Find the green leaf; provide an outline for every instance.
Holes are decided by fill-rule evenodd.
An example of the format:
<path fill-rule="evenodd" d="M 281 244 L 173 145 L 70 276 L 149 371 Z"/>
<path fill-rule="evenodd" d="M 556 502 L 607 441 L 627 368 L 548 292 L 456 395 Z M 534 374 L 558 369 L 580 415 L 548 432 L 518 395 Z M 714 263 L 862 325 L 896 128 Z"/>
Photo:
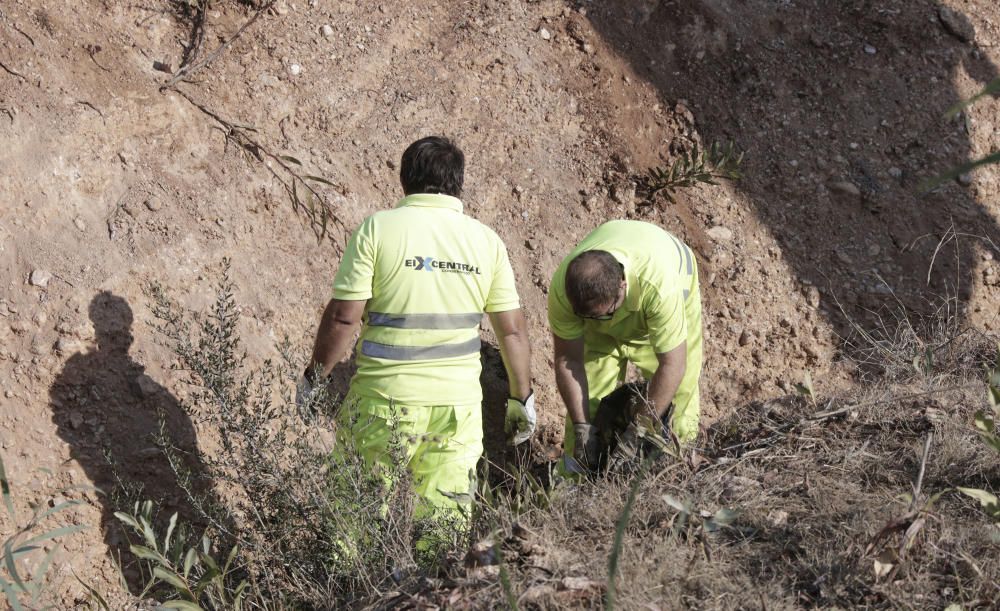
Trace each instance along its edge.
<path fill-rule="evenodd" d="M 995 430 L 995 421 L 992 415 L 980 410 L 974 415 L 974 420 L 976 428 L 983 433 L 992 434 Z"/>
<path fill-rule="evenodd" d="M 1000 505 L 1000 499 L 985 490 L 959 487 L 957 489 L 968 496 L 979 501 L 984 508 L 990 509 L 990 506 L 995 506 Z"/>
<path fill-rule="evenodd" d="M 1000 78 L 997 78 L 986 85 L 984 89 L 972 97 L 957 104 L 948 109 L 945 117 L 951 119 L 955 117 L 966 108 L 979 100 L 992 94 L 1000 91 Z"/>
<path fill-rule="evenodd" d="M 155 562 L 162 565 L 169 565 L 168 561 L 158 552 L 145 546 L 137 545 L 132 545 L 128 548 L 133 554 L 139 558 Z"/>
<path fill-rule="evenodd" d="M 188 578 L 191 568 L 194 564 L 197 558 L 197 553 L 195 548 L 189 548 L 186 554 L 183 565 L 183 574 L 185 578 Z"/>
<path fill-rule="evenodd" d="M 314 181 L 322 183 L 333 187 L 337 187 L 336 184 L 324 178 L 318 176 L 308 175 L 303 175 L 301 178 Z"/>
<path fill-rule="evenodd" d="M 728 508 L 720 508 L 713 516 L 711 520 L 716 523 L 723 526 L 727 526 L 733 523 L 737 517 L 737 512 Z"/>
<path fill-rule="evenodd" d="M 164 539 L 163 550 L 164 555 L 167 555 L 169 553 L 171 542 L 171 538 L 177 523 L 178 513 L 175 512 L 171 517 L 169 523 L 167 531 Z"/>
<path fill-rule="evenodd" d="M 815 401 L 815 395 L 810 372 L 806 371 L 804 378 L 803 383 L 797 383 L 795 386 L 796 391 L 814 401 Z"/>
<path fill-rule="evenodd" d="M 680 512 L 687 512 L 688 510 L 687 506 L 683 502 L 668 494 L 663 494 L 662 498 L 669 506 L 676 510 Z"/>
<path fill-rule="evenodd" d="M 180 611 L 205 611 L 202 607 L 193 602 L 181 600 L 171 600 L 173 601 L 168 601 L 159 605 L 159 609 L 172 609 Z"/>
<path fill-rule="evenodd" d="M 88 584 L 86 583 L 74 572 L 73 574 L 76 579 L 87 591 L 93 602 L 95 602 L 99 608 L 105 611 L 111 611 L 110 606 L 104 598 L 98 591 Z"/>
<path fill-rule="evenodd" d="M 236 557 L 238 552 L 238 546 L 234 545 L 228 554 L 227 559 L 224 566 L 222 570 L 223 574 L 227 574 L 230 572 L 232 564 Z"/>
<path fill-rule="evenodd" d="M 6 474 L 5 467 L 2 457 L 0 457 L 0 495 L 2 495 L 4 504 L 12 520 L 16 519 L 9 482 L 8 478 Z"/>
<path fill-rule="evenodd" d="M 23 611 L 23 608 L 20 603 L 15 588 L 8 582 L 0 577 L 0 587 L 4 592 L 11 609 L 11 611 Z"/>
<path fill-rule="evenodd" d="M 70 500 L 58 504 L 39 515 L 35 520 L 39 521 L 43 520 L 49 516 L 70 507 L 82 504 L 82 501 L 78 500 Z"/>
<path fill-rule="evenodd" d="M 25 591 L 26 587 L 19 574 L 15 562 L 15 555 L 12 549 L 13 543 L 12 539 L 7 541 L 4 547 L 4 559 L 8 574 L 14 581 L 14 583 L 21 591 Z"/>
<path fill-rule="evenodd" d="M 924 182 L 919 188 L 920 191 L 925 192 L 931 191 L 945 182 L 967 173 L 982 166 L 990 164 L 1000 163 L 1000 150 L 978 159 L 964 163 L 949 170 L 943 174 Z"/>
<path fill-rule="evenodd" d="M 132 516 L 122 512 L 115 512 L 113 515 L 121 521 L 129 525 L 138 532 L 141 532 L 141 527 L 135 518 Z"/>
<path fill-rule="evenodd" d="M 288 162 L 292 163 L 299 166 L 303 166 L 303 163 L 299 160 L 291 156 L 285 155 L 279 155 L 279 159 Z"/>
<path fill-rule="evenodd" d="M 25 545 L 33 544 L 59 537 L 77 533 L 87 528 L 83 525 L 70 525 L 55 529 L 51 531 L 33 537 L 25 542 Z"/>
<path fill-rule="evenodd" d="M 161 566 L 158 566 L 153 569 L 153 576 L 158 579 L 170 585 L 181 595 L 187 597 L 188 600 L 192 601 L 195 599 L 193 594 L 190 590 L 185 580 L 175 573 Z"/>
<path fill-rule="evenodd" d="M 221 573 L 217 567 L 210 567 L 200 578 L 194 589 L 195 596 L 196 598 L 200 597 L 206 589 L 216 578 L 221 576 Z"/>

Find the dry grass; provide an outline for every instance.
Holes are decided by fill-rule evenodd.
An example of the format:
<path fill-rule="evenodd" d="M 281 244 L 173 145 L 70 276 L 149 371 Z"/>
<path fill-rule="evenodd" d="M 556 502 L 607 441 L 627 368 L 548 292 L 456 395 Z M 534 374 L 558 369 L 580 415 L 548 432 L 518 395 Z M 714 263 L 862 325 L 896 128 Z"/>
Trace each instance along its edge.
<path fill-rule="evenodd" d="M 972 428 L 973 413 L 986 404 L 982 369 L 990 339 L 963 332 L 949 341 L 920 341 L 903 332 L 904 348 L 884 343 L 888 351 L 930 345 L 938 347 L 930 367 L 887 371 L 849 396 L 820 399 L 819 411 L 835 415 L 811 420 L 817 409 L 802 396 L 742 406 L 710 429 L 694 460 L 658 459 L 643 482 L 625 537 L 618 583 L 618 609 L 944 608 L 955 602 L 967 609 L 993 607 L 1000 598 L 1000 536 L 974 502 L 953 490 L 956 485 L 1000 490 L 1000 465 Z M 548 507 L 531 508 L 517 515 L 502 503 L 492 512 L 500 531 L 512 590 L 520 608 L 604 608 L 608 557 L 613 542 L 615 522 L 624 505 L 632 476 L 618 473 L 591 482 L 558 484 L 550 490 Z M 458 608 L 509 608 L 494 566 L 470 570 L 453 580 L 426 584 L 423 592 L 411 592 L 407 600 Z M 737 512 L 733 525 L 713 530 L 704 523 L 723 507 Z M 932 439 L 916 501 L 912 500 L 928 435 Z M 665 495 L 691 506 L 687 525 Z M 929 496 L 942 493 L 935 505 L 925 506 Z M 875 558 L 887 563 L 877 576 Z"/>

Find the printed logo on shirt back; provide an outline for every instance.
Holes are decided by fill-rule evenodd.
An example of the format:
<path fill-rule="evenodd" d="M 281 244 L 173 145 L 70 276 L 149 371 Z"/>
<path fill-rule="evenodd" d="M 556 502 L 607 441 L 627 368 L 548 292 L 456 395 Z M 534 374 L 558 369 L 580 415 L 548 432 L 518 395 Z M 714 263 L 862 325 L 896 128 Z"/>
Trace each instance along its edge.
<path fill-rule="evenodd" d="M 478 266 L 462 262 L 448 261 L 441 261 L 434 257 L 426 256 L 414 256 L 404 260 L 405 267 L 413 269 L 415 271 L 423 271 L 432 272 L 439 271 L 445 273 L 473 274 L 480 275 L 480 270 Z"/>

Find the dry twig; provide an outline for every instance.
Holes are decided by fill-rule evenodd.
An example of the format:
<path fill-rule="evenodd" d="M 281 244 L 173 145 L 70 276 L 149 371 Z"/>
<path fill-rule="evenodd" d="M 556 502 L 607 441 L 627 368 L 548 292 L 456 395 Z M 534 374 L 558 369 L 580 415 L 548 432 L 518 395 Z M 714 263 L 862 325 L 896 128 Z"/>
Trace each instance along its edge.
<path fill-rule="evenodd" d="M 274 5 L 277 0 L 272 0 L 259 8 L 249 20 L 241 26 L 237 32 L 203 59 L 196 63 L 182 65 L 172 79 L 171 79 L 161 87 L 161 91 L 164 89 L 172 88 L 178 83 L 186 80 L 196 72 L 209 64 L 213 61 L 248 29 L 263 13 Z M 203 4 L 207 5 L 207 1 Z"/>
<path fill-rule="evenodd" d="M 344 232 L 348 230 L 334 213 L 332 207 L 323 195 L 312 186 L 311 181 L 321 182 L 337 189 L 342 194 L 346 193 L 344 187 L 317 176 L 301 174 L 289 165 L 289 161 L 299 162 L 289 157 L 275 154 L 249 134 L 257 130 L 251 126 L 239 124 L 224 118 L 217 113 L 194 99 L 184 91 L 174 88 L 173 90 L 197 108 L 220 124 L 227 140 L 232 142 L 255 157 L 259 161 L 264 161 L 265 157 L 282 169 L 290 178 L 283 176 L 269 164 L 264 164 L 274 177 L 280 182 L 292 201 L 294 211 L 307 213 L 314 232 L 320 240 L 328 235 L 328 221 L 332 223 Z M 315 199 L 319 206 L 313 206 L 311 200 L 307 206 L 299 198 L 299 189 L 305 189 L 306 196 Z M 340 250 L 339 242 L 331 236 L 338 251 Z"/>

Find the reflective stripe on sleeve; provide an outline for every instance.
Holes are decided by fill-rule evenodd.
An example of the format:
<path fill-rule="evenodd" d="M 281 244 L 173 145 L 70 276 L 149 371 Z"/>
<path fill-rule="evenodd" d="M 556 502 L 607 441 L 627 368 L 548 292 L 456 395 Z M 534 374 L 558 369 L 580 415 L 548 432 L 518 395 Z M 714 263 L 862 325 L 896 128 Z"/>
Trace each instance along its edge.
<path fill-rule="evenodd" d="M 368 325 L 373 326 L 413 329 L 450 330 L 475 328 L 481 321 L 483 314 L 479 313 L 442 314 L 434 313 L 406 314 L 392 314 L 377 312 L 368 312 Z"/>
<path fill-rule="evenodd" d="M 481 346 L 480 338 L 476 337 L 467 341 L 459 343 L 428 346 L 405 346 L 385 344 L 366 340 L 362 342 L 361 351 L 363 355 L 375 358 L 394 360 L 426 360 L 450 358 L 478 353 Z"/>

